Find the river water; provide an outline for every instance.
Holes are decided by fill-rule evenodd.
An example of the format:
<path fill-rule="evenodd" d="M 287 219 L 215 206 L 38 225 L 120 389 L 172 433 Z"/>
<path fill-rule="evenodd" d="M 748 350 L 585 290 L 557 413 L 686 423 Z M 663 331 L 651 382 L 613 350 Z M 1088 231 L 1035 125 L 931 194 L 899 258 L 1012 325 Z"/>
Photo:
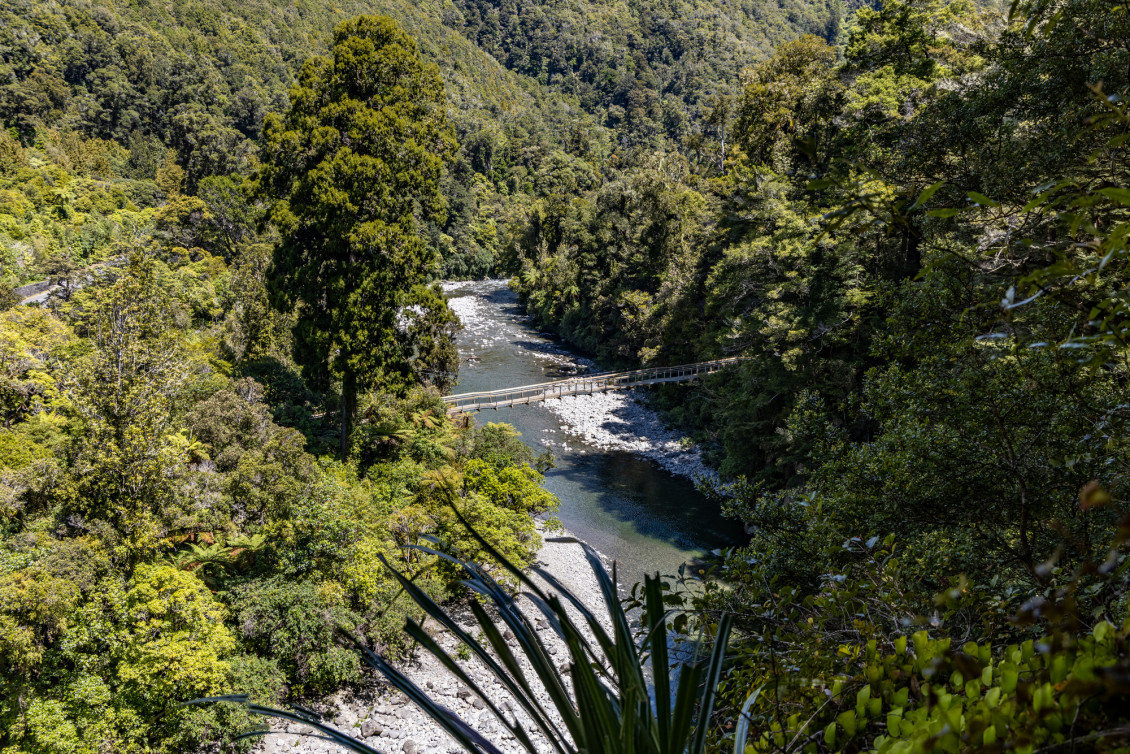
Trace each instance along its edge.
<path fill-rule="evenodd" d="M 682 563 L 709 556 L 712 551 L 740 543 L 742 536 L 740 524 L 724 519 L 687 477 L 674 475 L 663 466 L 693 475 L 706 472 L 693 449 L 687 450 L 636 397 L 617 392 L 480 412 L 475 419 L 481 423 L 504 422 L 513 425 L 537 452 L 551 448 L 557 466 L 546 474 L 546 487 L 562 501 L 557 516 L 568 530 L 617 563 L 620 583 L 630 585 L 647 573 L 673 574 Z M 445 284 L 449 303 L 465 325 L 456 340 L 462 361 L 456 393 L 493 390 L 560 379 L 582 371 L 595 370 L 597 365 L 572 353 L 548 335 L 537 332 L 503 280 Z"/>

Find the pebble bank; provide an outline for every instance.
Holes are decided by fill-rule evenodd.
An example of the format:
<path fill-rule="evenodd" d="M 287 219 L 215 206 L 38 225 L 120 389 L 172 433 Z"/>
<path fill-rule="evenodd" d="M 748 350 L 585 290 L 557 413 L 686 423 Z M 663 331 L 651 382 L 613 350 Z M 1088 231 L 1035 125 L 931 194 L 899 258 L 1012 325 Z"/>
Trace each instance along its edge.
<path fill-rule="evenodd" d="M 716 474 L 703 462 L 701 454 L 680 432 L 668 428 L 657 413 L 640 400 L 638 391 L 616 391 L 589 395 L 580 395 L 545 401 L 544 406 L 561 420 L 561 432 L 580 441 L 591 448 L 626 451 L 654 461 L 670 473 L 697 481 L 701 478 L 716 482 Z M 445 283 L 445 292 L 459 291 L 469 293 L 448 300 L 449 306 L 459 316 L 466 334 L 471 335 L 471 343 L 483 346 L 508 340 L 522 340 L 525 347 L 536 346 L 531 352 L 536 357 L 554 361 L 567 373 L 579 374 L 597 371 L 595 362 L 571 354 L 547 335 L 532 345 L 528 333 L 488 319 L 484 313 L 483 297 L 507 287 L 506 280 L 488 280 L 474 283 Z M 568 446 L 555 443 L 549 438 L 542 440 L 542 444 L 567 450 Z M 527 316 L 519 320 L 529 322 Z"/>

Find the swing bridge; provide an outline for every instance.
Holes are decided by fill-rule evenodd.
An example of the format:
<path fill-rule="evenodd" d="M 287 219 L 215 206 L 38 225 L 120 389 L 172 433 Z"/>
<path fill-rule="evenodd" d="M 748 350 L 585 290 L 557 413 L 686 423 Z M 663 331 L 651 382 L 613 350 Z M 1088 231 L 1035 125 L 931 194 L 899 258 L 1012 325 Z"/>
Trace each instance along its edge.
<path fill-rule="evenodd" d="M 586 395 L 647 385 L 686 381 L 717 372 L 743 361 L 741 357 L 728 358 L 676 366 L 647 368 L 627 371 L 586 374 L 550 382 L 497 390 L 450 395 L 443 398 L 449 414 L 465 413 L 488 409 L 495 409 L 516 405 L 523 405 L 576 395 Z"/>

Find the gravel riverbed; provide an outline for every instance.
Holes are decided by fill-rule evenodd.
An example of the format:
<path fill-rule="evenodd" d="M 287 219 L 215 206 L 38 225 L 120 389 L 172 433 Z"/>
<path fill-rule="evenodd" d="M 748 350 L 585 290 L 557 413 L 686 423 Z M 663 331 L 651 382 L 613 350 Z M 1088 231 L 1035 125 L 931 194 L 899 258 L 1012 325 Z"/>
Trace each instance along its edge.
<path fill-rule="evenodd" d="M 579 439 L 586 445 L 604 450 L 622 450 L 652 460 L 670 473 L 697 481 L 701 479 L 716 480 L 716 473 L 703 462 L 701 454 L 681 433 L 666 426 L 654 410 L 642 403 L 626 390 L 587 395 L 579 395 L 546 401 L 545 406 L 565 423 L 560 428 L 565 434 Z"/>

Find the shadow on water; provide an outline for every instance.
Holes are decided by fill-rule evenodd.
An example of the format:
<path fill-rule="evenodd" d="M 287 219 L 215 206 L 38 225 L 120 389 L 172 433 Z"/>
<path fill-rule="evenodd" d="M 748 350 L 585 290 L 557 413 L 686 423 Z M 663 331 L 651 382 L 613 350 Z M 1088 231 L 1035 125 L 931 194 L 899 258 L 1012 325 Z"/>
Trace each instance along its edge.
<path fill-rule="evenodd" d="M 738 542 L 741 529 L 738 523 L 724 519 L 690 482 L 673 477 L 655 468 L 651 462 L 639 459 L 626 452 L 606 451 L 584 457 L 571 459 L 549 473 L 549 477 L 565 479 L 571 488 L 584 492 L 604 512 L 642 538 L 666 542 L 681 550 L 707 550 L 730 547 Z"/>
<path fill-rule="evenodd" d="M 493 304 L 503 308 L 509 314 L 513 314 L 525 317 L 526 315 L 518 301 L 517 295 L 507 286 L 500 286 L 480 293 L 479 297 L 482 301 Z"/>

